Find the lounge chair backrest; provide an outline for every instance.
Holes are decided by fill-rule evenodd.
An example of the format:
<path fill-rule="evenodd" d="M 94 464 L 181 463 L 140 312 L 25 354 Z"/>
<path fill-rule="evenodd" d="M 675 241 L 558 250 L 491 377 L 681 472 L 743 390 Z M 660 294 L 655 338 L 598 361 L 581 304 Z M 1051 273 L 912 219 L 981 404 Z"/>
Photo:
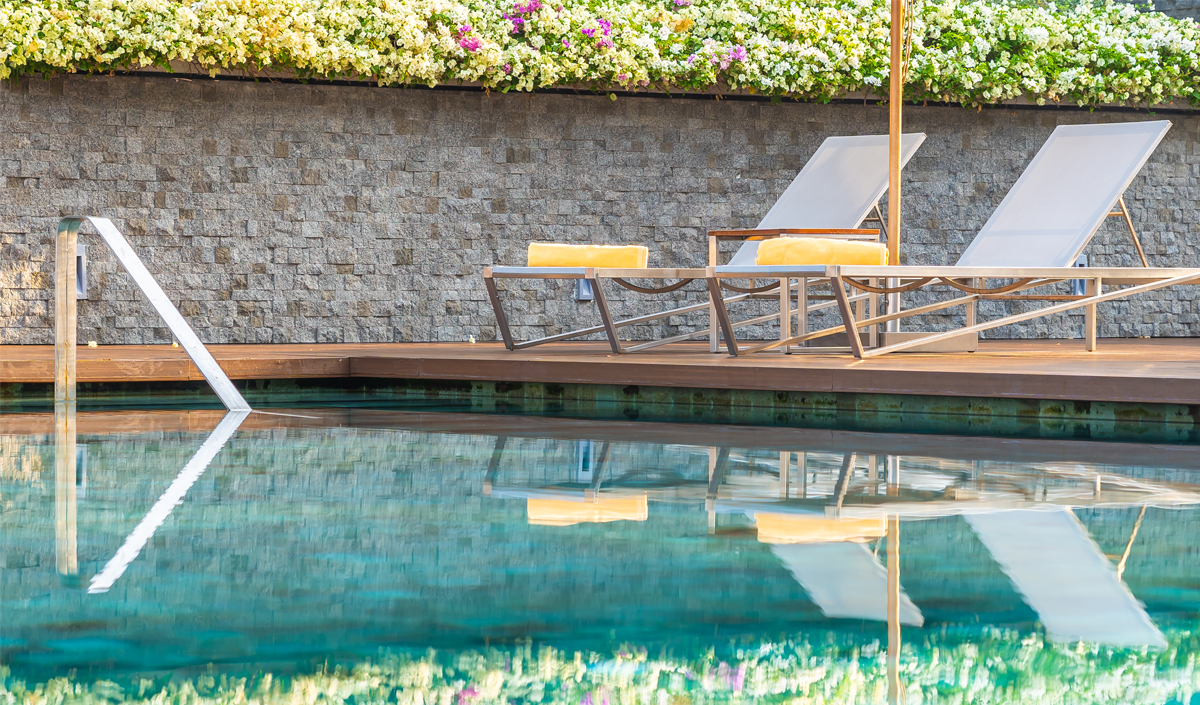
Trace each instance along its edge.
<path fill-rule="evenodd" d="M 1172 124 L 1168 121 L 1061 126 L 1057 127 L 958 261 L 956 266 L 1021 267 L 1067 267 L 1074 263 L 1161 140 Z"/>
<path fill-rule="evenodd" d="M 886 191 L 888 183 L 888 135 L 830 137 L 826 139 L 755 229 L 792 228 L 825 228 L 848 229 L 858 227 Z M 902 135 L 902 165 L 906 164 L 924 141 L 924 132 Z M 746 241 L 729 262 L 734 265 L 753 265 L 759 241 Z"/>

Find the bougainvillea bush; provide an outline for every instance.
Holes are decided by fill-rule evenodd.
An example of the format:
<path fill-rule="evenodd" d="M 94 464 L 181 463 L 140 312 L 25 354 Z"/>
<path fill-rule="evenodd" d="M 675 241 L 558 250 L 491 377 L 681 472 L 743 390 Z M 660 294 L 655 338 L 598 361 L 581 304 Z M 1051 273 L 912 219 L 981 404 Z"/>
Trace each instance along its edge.
<path fill-rule="evenodd" d="M 495 90 L 533 90 L 562 85 L 599 90 L 746 91 L 784 98 L 827 100 L 862 91 L 887 95 L 890 0 L 253 0 L 0 0 L 0 76 L 123 70 L 188 62 L 212 73 L 268 69 L 292 71 L 302 77 L 353 78 L 386 85 L 473 82 Z M 1022 98 L 1038 102 L 1154 104 L 1173 99 L 1200 105 L 1200 28 L 1195 21 L 1140 10 L 1126 3 L 1104 2 L 1044 6 L 988 0 L 914 0 L 912 58 L 905 97 L 977 105 Z"/>

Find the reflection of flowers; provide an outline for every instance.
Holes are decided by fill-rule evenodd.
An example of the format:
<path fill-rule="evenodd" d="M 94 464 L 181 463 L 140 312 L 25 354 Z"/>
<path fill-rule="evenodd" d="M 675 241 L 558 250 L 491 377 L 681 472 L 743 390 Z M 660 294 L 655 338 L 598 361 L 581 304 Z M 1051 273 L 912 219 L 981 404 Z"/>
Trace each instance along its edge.
<path fill-rule="evenodd" d="M 489 87 L 523 90 L 585 84 L 600 88 L 620 82 L 704 90 L 716 87 L 822 101 L 860 90 L 884 92 L 889 81 L 888 42 L 889 0 L 715 0 L 597 4 L 575 0 L 551 8 L 541 0 L 410 0 L 382 3 L 377 0 L 206 0 L 194 3 L 141 0 L 135 3 L 121 1 L 0 0 L 0 75 L 106 70 L 189 61 L 216 72 L 240 68 L 289 68 L 311 76 L 360 76 L 385 84 L 475 81 Z M 1173 97 L 1200 103 L 1200 25 L 1106 0 L 1062 6 L 1051 3 L 998 3 L 987 0 L 912 0 L 914 43 L 906 98 L 984 105 L 1022 97 L 1038 102 L 1153 104 Z M 546 52 L 544 47 L 560 45 L 571 52 Z"/>
<path fill-rule="evenodd" d="M 651 656 L 648 648 L 626 646 L 611 653 L 569 652 L 523 644 L 511 647 L 421 656 L 391 655 L 347 669 L 286 677 L 260 672 L 248 677 L 202 675 L 192 680 L 182 677 L 158 684 L 132 675 L 128 683 L 105 680 L 90 683 L 71 676 L 40 683 L 18 682 L 0 665 L 0 702 L 15 705 L 73 702 L 82 705 L 201 705 L 383 702 L 470 705 L 494 702 L 535 702 L 577 705 L 610 705 L 614 703 L 799 701 L 846 705 L 878 699 L 886 690 L 886 650 L 877 642 L 863 642 L 861 633 L 828 632 L 821 639 L 745 642 L 722 649 L 698 647 L 691 654 Z M 1038 634 L 982 628 L 956 638 L 928 631 L 901 651 L 900 674 L 912 701 L 971 703 L 1018 702 L 1186 702 L 1197 686 L 1200 633 L 1167 629 L 1168 649 L 1160 653 L 1083 644 L 1053 644 Z"/>

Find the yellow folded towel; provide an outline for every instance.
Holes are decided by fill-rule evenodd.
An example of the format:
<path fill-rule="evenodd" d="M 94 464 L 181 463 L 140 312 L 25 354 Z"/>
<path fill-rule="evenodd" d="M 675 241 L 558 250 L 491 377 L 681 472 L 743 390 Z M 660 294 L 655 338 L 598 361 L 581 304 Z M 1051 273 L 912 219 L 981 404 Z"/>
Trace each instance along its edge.
<path fill-rule="evenodd" d="M 647 495 L 630 497 L 602 498 L 595 501 L 574 502 L 569 500 L 527 499 L 528 523 L 532 525 L 565 526 L 583 523 L 606 523 L 616 521 L 645 521 L 648 517 Z"/>
<path fill-rule="evenodd" d="M 648 260 L 648 248 L 643 246 L 579 245 L 548 243 L 531 243 L 528 248 L 528 267 L 591 267 L 614 268 L 646 268 Z"/>
<path fill-rule="evenodd" d="M 864 542 L 872 538 L 877 538 L 886 535 L 886 526 L 884 518 L 856 518 L 834 519 L 765 513 L 758 513 L 755 517 L 759 542 L 771 544 L 793 544 L 849 541 L 854 542 Z"/>
<path fill-rule="evenodd" d="M 797 265 L 886 265 L 888 261 L 888 251 L 886 246 L 881 243 L 823 238 L 802 238 L 780 237 L 763 241 L 758 247 L 756 261 L 756 265 Z"/>

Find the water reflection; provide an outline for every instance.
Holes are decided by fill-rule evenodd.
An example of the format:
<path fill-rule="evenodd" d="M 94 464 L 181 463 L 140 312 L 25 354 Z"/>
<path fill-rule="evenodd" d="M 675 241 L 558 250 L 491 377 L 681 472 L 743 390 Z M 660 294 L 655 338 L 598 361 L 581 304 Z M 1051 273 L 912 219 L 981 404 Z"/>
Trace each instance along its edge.
<path fill-rule="evenodd" d="M 878 557 L 881 542 L 898 551 L 898 541 L 886 527 L 898 521 L 962 515 L 1055 642 L 1087 642 L 1122 647 L 1166 647 L 1163 635 L 1121 578 L 1147 507 L 1200 505 L 1200 487 L 1134 478 L 1093 463 L 1014 463 L 1008 459 L 987 459 L 987 449 L 971 449 L 968 461 L 954 459 L 956 443 L 924 438 L 924 452 L 940 452 L 943 457 L 897 456 L 845 451 L 840 454 L 779 450 L 777 462 L 760 447 L 707 446 L 710 470 L 704 498 L 711 531 L 717 529 L 717 515 L 743 515 L 826 617 L 886 621 L 921 627 L 925 617 Z M 507 436 L 497 439 L 484 487 L 494 497 L 527 499 L 530 523 L 537 523 L 535 505 L 549 495 L 580 506 L 569 523 L 647 518 L 644 512 L 628 516 L 600 509 L 627 496 L 671 502 L 698 490 L 697 484 L 684 481 L 646 489 L 635 473 L 603 483 L 612 444 L 604 441 L 600 465 L 585 484 L 579 476 L 554 484 L 496 487 Z M 1118 564 L 1112 564 L 1072 511 L 1086 507 L 1141 508 Z M 1020 454 L 1058 458 L 1065 449 L 1057 443 L 1020 442 Z M 1104 449 L 1089 446 L 1079 450 L 1095 455 Z M 1013 450 L 1014 444 L 997 446 L 999 452 Z M 1121 453 L 1137 453 L 1137 448 L 1121 447 Z M 1142 448 L 1151 458 L 1159 448 Z"/>
<path fill-rule="evenodd" d="M 668 649 L 698 680 L 696 654 L 716 652 L 727 666 L 722 687 L 749 688 L 736 673 L 788 644 L 800 664 L 820 644 L 832 645 L 826 675 L 856 660 L 880 699 L 924 680 L 943 654 L 988 643 L 1002 650 L 1032 641 L 1075 654 L 1076 643 L 1186 656 L 1200 598 L 1200 572 L 1192 562 L 1190 533 L 1200 518 L 1200 460 L 1190 447 L 990 439 L 364 410 L 303 411 L 304 418 L 203 412 L 79 413 L 66 406 L 49 415 L 0 415 L 0 543 L 5 569 L 0 587 L 0 662 L 38 681 L 76 668 L 101 676 L 219 663 L 300 670 L 331 658 L 357 664 L 382 648 L 470 650 L 503 643 L 509 668 L 520 643 L 598 654 L 628 648 L 645 665 L 654 649 Z M 818 686 L 828 676 L 789 680 L 785 691 Z M 54 475 L 41 472 L 41 456 L 53 457 Z"/>

